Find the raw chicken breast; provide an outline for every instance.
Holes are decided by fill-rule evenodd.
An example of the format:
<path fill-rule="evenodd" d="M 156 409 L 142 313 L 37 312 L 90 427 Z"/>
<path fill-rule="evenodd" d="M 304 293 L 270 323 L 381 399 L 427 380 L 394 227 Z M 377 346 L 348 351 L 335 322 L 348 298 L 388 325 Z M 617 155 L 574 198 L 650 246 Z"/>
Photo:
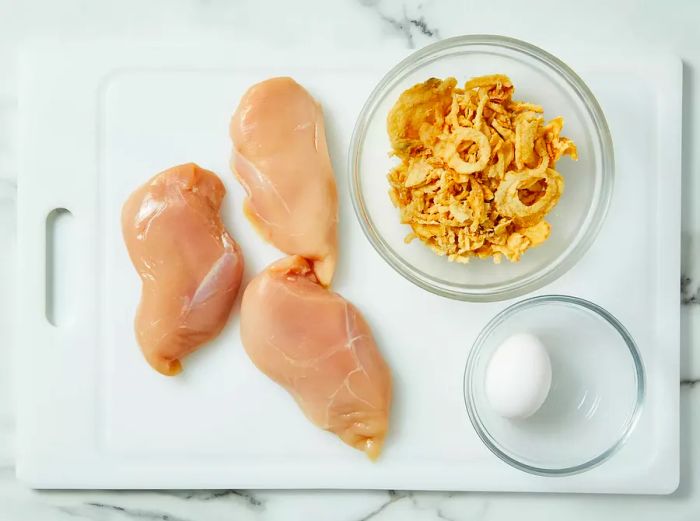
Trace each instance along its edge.
<path fill-rule="evenodd" d="M 307 417 L 318 426 L 336 434 L 347 444 L 365 452 L 372 460 L 379 456 L 387 430 L 392 391 L 390 372 L 376 345 L 369 327 L 358 310 L 339 295 L 322 287 L 313 272 L 311 264 L 300 256 L 293 256 L 277 261 L 251 281 L 244 293 L 241 311 L 241 336 L 245 349 L 256 366 L 269 377 L 284 387 L 295 399 Z"/>
<path fill-rule="evenodd" d="M 219 212 L 226 188 L 214 173 L 190 163 L 171 168 L 157 175 L 133 193 L 124 205 L 122 213 L 123 236 L 131 259 L 142 281 L 142 294 L 135 320 L 136 336 L 145 357 L 153 368 L 164 375 L 175 375 L 181 371 L 181 359 L 218 335 L 227 321 L 240 285 L 244 264 L 240 249 L 223 226 Z"/>
<path fill-rule="evenodd" d="M 253 86 L 243 96 L 230 124 L 230 134 L 234 144 L 232 168 L 249 195 L 244 206 L 244 212 L 263 238 L 288 254 L 301 256 L 311 260 L 318 280 L 325 286 L 330 285 L 334 273 L 337 254 L 336 230 L 338 207 L 335 181 L 327 149 L 322 110 L 311 95 L 291 78 L 283 77 L 266 80 Z"/>

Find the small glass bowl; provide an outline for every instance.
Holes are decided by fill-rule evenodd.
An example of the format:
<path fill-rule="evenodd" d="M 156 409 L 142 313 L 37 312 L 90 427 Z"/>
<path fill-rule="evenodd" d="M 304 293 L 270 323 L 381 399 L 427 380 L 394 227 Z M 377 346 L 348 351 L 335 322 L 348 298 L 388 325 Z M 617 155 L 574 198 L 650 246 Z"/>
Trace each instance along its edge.
<path fill-rule="evenodd" d="M 509 465 L 532 474 L 551 476 L 570 475 L 588 470 L 607 460 L 623 446 L 637 423 L 645 397 L 645 372 L 636 344 L 622 324 L 613 316 L 598 305 L 576 297 L 552 295 L 529 298 L 510 306 L 491 320 L 476 339 L 468 357 L 464 378 L 464 395 L 468 415 L 478 435 L 490 450 Z M 531 333 L 540 338 L 548 352 L 552 366 L 552 382 L 549 394 L 541 408 L 527 419 L 506 419 L 493 412 L 484 391 L 486 369 L 493 353 L 505 339 L 516 333 Z"/>
<path fill-rule="evenodd" d="M 387 73 L 370 95 L 358 118 L 351 141 L 349 153 L 350 190 L 356 214 L 365 234 L 378 253 L 399 273 L 417 285 L 439 295 L 467 301 L 493 301 L 507 299 L 533 291 L 561 276 L 577 262 L 593 242 L 607 213 L 613 186 L 614 166 L 612 140 L 603 112 L 590 90 L 570 68 L 554 56 L 528 43 L 500 36 L 472 35 L 447 39 L 421 49 L 404 60 Z M 505 262 L 495 267 L 490 259 L 474 260 L 466 265 L 452 262 L 438 256 L 418 240 L 406 245 L 402 239 L 411 231 L 408 226 L 400 223 L 399 213 L 389 200 L 387 174 L 398 161 L 388 155 L 391 149 L 386 129 L 386 116 L 404 90 L 429 78 L 455 76 L 460 83 L 471 77 L 491 73 L 504 73 L 510 76 L 516 88 L 515 98 L 541 104 L 545 109 L 545 118 L 563 115 L 565 122 L 563 134 L 573 139 L 578 147 L 579 159 L 576 163 L 565 157 L 556 166 L 567 182 L 564 193 L 558 204 L 546 218 L 552 225 L 552 234 L 545 243 L 526 252 L 518 263 Z"/>

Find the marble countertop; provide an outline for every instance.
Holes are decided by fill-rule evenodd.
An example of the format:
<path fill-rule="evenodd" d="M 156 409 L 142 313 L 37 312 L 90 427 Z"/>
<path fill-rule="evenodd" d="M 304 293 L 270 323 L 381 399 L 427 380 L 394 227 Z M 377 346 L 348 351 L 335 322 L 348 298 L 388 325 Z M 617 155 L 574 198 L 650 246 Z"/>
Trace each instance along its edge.
<path fill-rule="evenodd" d="M 362 491 L 333 492 L 217 491 L 126 491 L 34 492 L 17 484 L 6 449 L 12 442 L 12 412 L 0 406 L 0 520 L 66 520 L 70 519 L 196 521 L 227 519 L 362 521 L 371 520 L 492 520 L 520 518 L 651 520 L 681 521 L 700 518 L 700 357 L 695 346 L 700 338 L 700 274 L 698 270 L 700 207 L 691 203 L 698 193 L 700 156 L 696 148 L 700 118 L 698 71 L 700 64 L 700 33 L 695 26 L 700 18 L 700 3 L 688 0 L 662 2 L 545 0 L 535 3 L 504 0 L 495 4 L 470 0 L 362 0 L 271 2 L 256 0 L 122 0 L 118 2 L 91 0 L 0 0 L 0 178 L 13 179 L 17 169 L 16 136 L 17 114 L 17 49 L 24 44 L 39 41 L 144 41 L 160 43 L 228 42 L 243 41 L 308 48 L 331 44 L 340 48 L 371 49 L 379 45 L 408 48 L 418 47 L 444 37 L 468 33 L 496 33 L 521 38 L 556 52 L 562 47 L 635 48 L 673 52 L 684 60 L 684 73 L 682 278 L 679 297 L 682 303 L 681 404 L 681 486 L 674 495 L 661 497 Z M 0 366 L 0 393 L 10 395 L 11 364 L 6 359 Z M 2 343 L 13 335 L 12 316 L 1 316 Z M 0 274 L 0 290 L 8 291 L 12 281 L 10 271 Z M 4 251 L 2 261 L 9 263 L 9 252 Z"/>

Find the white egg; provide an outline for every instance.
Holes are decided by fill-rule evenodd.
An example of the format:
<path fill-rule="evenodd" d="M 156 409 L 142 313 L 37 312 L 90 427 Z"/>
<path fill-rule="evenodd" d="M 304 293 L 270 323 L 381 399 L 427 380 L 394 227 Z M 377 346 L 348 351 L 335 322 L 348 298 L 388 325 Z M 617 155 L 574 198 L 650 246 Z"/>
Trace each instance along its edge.
<path fill-rule="evenodd" d="M 519 333 L 509 337 L 495 350 L 487 365 L 485 377 L 485 392 L 490 405 L 497 414 L 507 418 L 526 418 L 534 414 L 542 405 L 546 399 L 550 389 L 552 375 L 551 362 L 548 354 L 542 343 L 536 336 L 526 333 Z"/>

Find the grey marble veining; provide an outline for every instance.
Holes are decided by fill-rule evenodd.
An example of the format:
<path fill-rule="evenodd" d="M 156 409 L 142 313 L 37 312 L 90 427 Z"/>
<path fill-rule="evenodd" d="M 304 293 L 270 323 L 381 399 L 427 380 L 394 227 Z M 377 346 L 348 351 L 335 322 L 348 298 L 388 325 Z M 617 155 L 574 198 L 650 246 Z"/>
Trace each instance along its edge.
<path fill-rule="evenodd" d="M 683 274 L 681 277 L 680 289 L 681 295 L 681 303 L 684 305 L 695 305 L 700 304 L 700 287 L 689 277 Z"/>
<path fill-rule="evenodd" d="M 58 507 L 58 511 L 62 512 L 71 516 L 92 519 L 111 519 L 115 515 L 126 518 L 131 519 L 150 521 L 189 521 L 189 519 L 172 514 L 157 510 L 137 509 L 117 505 L 102 503 L 87 502 L 80 506 L 74 507 Z"/>
<path fill-rule="evenodd" d="M 382 2 L 378 0 L 358 0 L 359 4 L 374 16 L 379 18 L 393 33 L 401 37 L 408 48 L 412 49 L 416 48 L 418 42 L 425 44 L 431 41 L 439 40 L 441 36 L 440 31 L 437 26 L 427 20 L 425 12 L 431 10 L 425 8 L 424 4 L 409 5 L 410 3 L 397 3 L 387 6 L 387 2 Z"/>
<path fill-rule="evenodd" d="M 208 501 L 234 496 L 234 499 L 239 500 L 253 509 L 264 510 L 265 506 L 265 500 L 258 498 L 252 491 L 234 490 L 175 490 L 171 491 L 161 491 L 161 493 L 171 495 L 175 497 L 179 497 L 185 500 Z"/>

